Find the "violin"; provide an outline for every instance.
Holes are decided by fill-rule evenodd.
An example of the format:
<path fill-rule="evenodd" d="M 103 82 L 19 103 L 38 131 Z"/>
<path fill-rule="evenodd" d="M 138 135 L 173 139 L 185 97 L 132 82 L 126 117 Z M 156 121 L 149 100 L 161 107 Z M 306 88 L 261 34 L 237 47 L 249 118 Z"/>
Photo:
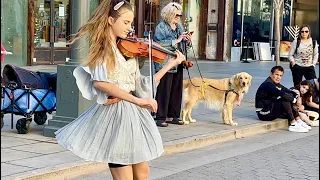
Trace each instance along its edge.
<path fill-rule="evenodd" d="M 138 41 L 138 39 L 134 37 L 128 37 L 124 39 L 120 39 L 117 44 L 117 46 L 121 53 L 125 56 L 130 58 L 139 57 L 149 57 L 149 43 L 147 42 L 142 41 Z M 152 41 L 151 47 L 152 55 L 152 60 L 155 62 L 162 64 L 169 54 L 174 57 L 178 56 L 175 53 L 164 48 L 158 43 Z M 193 65 L 193 63 L 189 61 L 183 61 L 182 64 L 187 68 L 191 68 Z"/>

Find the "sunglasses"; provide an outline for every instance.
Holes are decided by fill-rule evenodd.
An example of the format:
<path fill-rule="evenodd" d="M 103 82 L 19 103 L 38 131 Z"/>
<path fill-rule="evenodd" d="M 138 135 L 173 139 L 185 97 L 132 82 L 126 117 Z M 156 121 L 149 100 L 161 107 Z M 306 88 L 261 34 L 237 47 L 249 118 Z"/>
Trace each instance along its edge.
<path fill-rule="evenodd" d="M 181 19 L 183 15 L 179 14 L 176 14 L 175 17 L 180 17 Z"/>
<path fill-rule="evenodd" d="M 300 33 L 309 33 L 309 31 L 300 31 Z"/>
<path fill-rule="evenodd" d="M 180 9 L 174 4 L 171 5 L 173 6 L 178 10 Z"/>

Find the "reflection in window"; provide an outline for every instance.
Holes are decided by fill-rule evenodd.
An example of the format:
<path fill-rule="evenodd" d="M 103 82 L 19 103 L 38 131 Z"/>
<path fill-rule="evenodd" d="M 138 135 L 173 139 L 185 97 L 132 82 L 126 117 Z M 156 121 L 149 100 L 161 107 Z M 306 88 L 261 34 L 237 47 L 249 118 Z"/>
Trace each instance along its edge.
<path fill-rule="evenodd" d="M 34 19 L 35 25 L 35 37 L 34 41 L 35 47 L 50 47 L 50 13 L 51 15 L 50 1 L 39 0 L 35 0 L 35 21 Z M 54 4 L 54 18 L 55 35 L 54 38 L 54 47 L 66 47 L 66 37 L 68 36 L 69 30 L 69 1 L 67 0 L 65 1 L 55 1 Z"/>
<path fill-rule="evenodd" d="M 8 63 L 21 66 L 26 65 L 27 61 L 27 29 L 28 5 L 28 1 L 14 0 L 1 0 L 1 42 L 4 46 L 6 50 L 13 53 L 13 55 L 9 55 L 5 56 L 5 63 Z"/>
<path fill-rule="evenodd" d="M 291 16 L 290 18 L 291 14 L 291 0 L 284 0 L 283 18 L 283 23 L 282 36 L 282 40 L 290 40 L 290 36 L 288 32 L 284 27 L 286 26 L 290 26 Z"/>
<path fill-rule="evenodd" d="M 249 38 L 251 42 L 269 42 L 270 36 L 271 19 L 272 5 L 272 0 L 246 0 L 244 7 L 244 21 L 243 28 L 244 32 L 243 34 L 247 39 Z M 234 7 L 236 7 L 234 12 L 233 33 L 233 41 L 236 40 L 241 41 L 241 28 L 242 4 L 243 0 L 234 0 Z"/>

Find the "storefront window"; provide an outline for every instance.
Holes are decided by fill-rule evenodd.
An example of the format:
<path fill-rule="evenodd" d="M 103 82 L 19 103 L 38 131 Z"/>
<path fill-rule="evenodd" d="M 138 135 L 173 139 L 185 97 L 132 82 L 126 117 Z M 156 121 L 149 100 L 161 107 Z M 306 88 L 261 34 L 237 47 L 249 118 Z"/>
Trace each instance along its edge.
<path fill-rule="evenodd" d="M 35 30 L 35 37 L 34 44 L 36 48 L 41 47 L 50 47 L 50 21 L 53 17 L 55 32 L 54 41 L 54 47 L 67 47 L 66 42 L 66 38 L 69 34 L 69 0 L 61 1 L 55 1 L 54 4 L 54 10 L 53 8 L 54 14 L 51 18 L 50 1 L 40 0 L 35 0 L 35 26 L 34 24 Z"/>
<path fill-rule="evenodd" d="M 27 20 L 28 14 L 28 0 L 1 0 L 1 43 L 5 46 L 6 50 L 13 53 L 12 55 L 5 55 L 5 64 L 12 64 L 16 65 L 23 66 L 27 64 L 27 26 L 28 18 Z"/>
<path fill-rule="evenodd" d="M 35 35 L 36 33 L 34 44 L 35 42 L 35 47 L 50 47 L 50 18 L 51 18 L 50 14 L 52 10 L 50 8 L 50 0 L 35 0 Z M 69 0 L 65 0 L 61 1 L 55 0 L 54 3 L 54 17 L 55 34 L 54 47 L 67 47 L 66 43 L 68 38 L 70 34 L 70 22 L 69 13 L 70 5 Z M 99 4 L 99 0 L 90 0 L 90 16 L 95 10 Z"/>
<path fill-rule="evenodd" d="M 272 4 L 273 0 L 247 0 L 243 1 L 245 4 L 242 6 L 242 0 L 234 0 L 234 5 L 235 9 L 234 11 L 233 34 L 233 41 L 236 40 L 240 41 L 241 39 L 242 15 L 242 11 L 244 14 L 243 29 L 243 34 L 247 39 L 249 38 L 251 42 L 269 42 L 270 38 L 270 31 L 272 18 Z M 244 7 L 243 11 L 241 7 Z"/>

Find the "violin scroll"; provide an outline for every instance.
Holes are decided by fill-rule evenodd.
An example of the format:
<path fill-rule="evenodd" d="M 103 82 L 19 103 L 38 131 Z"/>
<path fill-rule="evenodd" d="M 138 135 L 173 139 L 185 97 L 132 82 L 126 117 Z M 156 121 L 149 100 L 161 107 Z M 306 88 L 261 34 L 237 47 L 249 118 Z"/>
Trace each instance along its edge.
<path fill-rule="evenodd" d="M 193 63 L 190 61 L 183 61 L 182 63 L 184 67 L 189 68 L 193 67 Z"/>

